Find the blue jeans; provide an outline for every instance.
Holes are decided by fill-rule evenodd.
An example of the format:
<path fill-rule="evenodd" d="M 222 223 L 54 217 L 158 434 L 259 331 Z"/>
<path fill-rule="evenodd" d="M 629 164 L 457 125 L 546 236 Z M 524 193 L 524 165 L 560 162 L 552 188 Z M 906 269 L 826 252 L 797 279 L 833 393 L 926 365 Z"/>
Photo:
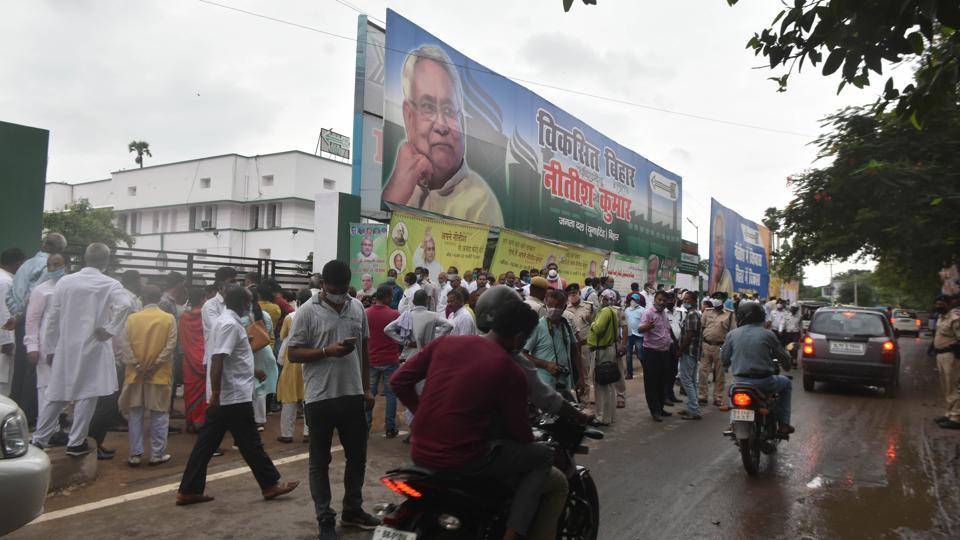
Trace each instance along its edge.
<path fill-rule="evenodd" d="M 397 401 L 396 397 L 389 385 L 389 379 L 399 366 L 399 364 L 390 364 L 392 365 L 377 366 L 371 365 L 369 375 L 370 379 L 369 384 L 371 393 L 375 398 L 378 394 L 379 386 L 382 384 L 386 398 L 386 408 L 385 427 L 386 431 L 391 431 L 396 430 L 396 423 Z M 366 412 L 368 427 L 372 422 L 372 409 Z"/>
<path fill-rule="evenodd" d="M 698 363 L 696 358 L 689 354 L 682 354 L 680 362 L 680 377 L 681 385 L 685 392 L 687 397 L 687 410 L 692 414 L 701 415 L 702 413 L 697 399 L 698 367 Z"/>
<path fill-rule="evenodd" d="M 734 377 L 734 382 L 750 383 L 763 393 L 777 393 L 779 396 L 777 400 L 777 409 L 778 419 L 781 424 L 790 424 L 791 412 L 791 405 L 792 383 L 787 377 L 780 375 L 774 375 L 769 377 L 759 379 L 743 377 Z"/>
<path fill-rule="evenodd" d="M 643 346 L 644 336 L 636 336 L 631 334 L 628 339 L 626 355 L 627 365 L 627 377 L 633 377 L 633 355 L 636 354 L 637 360 L 642 363 L 643 355 Z"/>

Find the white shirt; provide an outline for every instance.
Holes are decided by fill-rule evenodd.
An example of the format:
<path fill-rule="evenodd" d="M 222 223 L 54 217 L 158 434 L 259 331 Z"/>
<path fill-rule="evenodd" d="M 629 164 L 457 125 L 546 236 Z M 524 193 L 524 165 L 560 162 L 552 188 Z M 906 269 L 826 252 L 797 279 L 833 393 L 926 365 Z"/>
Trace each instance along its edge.
<path fill-rule="evenodd" d="M 789 313 L 784 310 L 780 310 L 774 309 L 769 314 L 768 320 L 769 320 L 771 324 L 771 328 L 775 331 L 781 331 L 780 328 L 785 315 Z"/>
<path fill-rule="evenodd" d="M 452 289 L 452 287 L 448 281 L 440 290 L 439 295 L 437 302 L 437 313 L 445 313 L 445 309 L 447 304 L 447 295 Z"/>
<path fill-rule="evenodd" d="M 219 317 L 226 309 L 222 295 L 218 292 L 216 296 L 206 301 L 203 305 L 201 311 L 205 347 L 204 356 L 204 364 L 208 365 L 211 354 L 210 347 L 212 339 L 211 332 Z"/>
<path fill-rule="evenodd" d="M 682 322 L 686 316 L 686 309 L 682 307 L 675 307 L 672 313 L 669 312 L 671 329 L 675 338 L 679 341 L 682 335 Z"/>
<path fill-rule="evenodd" d="M 413 307 L 413 297 L 416 292 L 423 288 L 417 283 L 412 284 L 404 292 L 402 297 L 398 305 L 398 311 L 401 313 L 410 309 Z"/>
<path fill-rule="evenodd" d="M 469 293 L 474 293 L 472 292 L 476 291 L 478 285 L 476 280 L 470 282 L 464 281 L 464 285 L 466 289 L 467 289 Z"/>
<path fill-rule="evenodd" d="M 478 334 L 475 322 L 472 316 L 465 306 L 448 316 L 448 321 L 452 324 L 453 329 L 449 335 L 460 336 L 474 336 Z"/>
<path fill-rule="evenodd" d="M 0 326 L 2 326 L 11 318 L 11 314 L 4 300 L 13 283 L 13 275 L 3 269 L 0 269 Z M 15 335 L 14 331 L 6 330 L 0 330 L 0 345 L 10 344 L 15 342 Z"/>
<path fill-rule="evenodd" d="M 48 280 L 34 287 L 29 298 L 25 319 L 24 345 L 27 353 L 37 352 L 39 357 L 36 367 L 37 389 L 47 386 L 50 373 L 50 367 L 47 363 L 44 345 L 42 337 L 46 334 L 47 327 L 49 320 L 49 304 L 54 292 L 57 281 Z"/>
<path fill-rule="evenodd" d="M 91 267 L 87 267 L 74 274 L 65 276 L 58 281 L 51 299 L 48 324 L 45 335 L 44 351 L 54 351 L 54 359 L 47 388 L 46 398 L 50 401 L 73 401 L 112 394 L 118 389 L 117 373 L 111 339 L 100 341 L 94 335 L 96 328 L 102 328 L 113 337 L 123 332 L 127 318 L 134 308 L 126 291 L 118 281 Z"/>
<path fill-rule="evenodd" d="M 213 322 L 208 343 L 211 356 L 221 354 L 227 355 L 223 362 L 222 377 L 220 388 L 220 405 L 227 405 L 251 402 L 255 386 L 254 367 L 254 358 L 247 334 L 237 314 L 226 308 Z M 207 369 L 206 395 L 208 402 L 212 395 L 211 369 Z"/>

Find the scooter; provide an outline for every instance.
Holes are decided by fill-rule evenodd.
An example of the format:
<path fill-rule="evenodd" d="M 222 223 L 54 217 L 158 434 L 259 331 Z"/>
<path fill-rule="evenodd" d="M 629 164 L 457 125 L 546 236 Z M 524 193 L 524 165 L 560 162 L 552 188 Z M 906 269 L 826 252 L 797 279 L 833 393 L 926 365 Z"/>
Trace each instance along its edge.
<path fill-rule="evenodd" d="M 499 540 L 503 536 L 513 494 L 509 486 L 494 478 L 466 477 L 413 466 L 388 471 L 381 481 L 388 489 L 405 497 L 400 505 L 387 503 L 375 505 L 374 510 L 384 523 L 374 531 L 373 540 L 469 539 L 474 540 Z M 596 540 L 599 527 L 599 500 L 596 485 L 587 468 L 576 464 L 575 454 L 588 454 L 589 449 L 582 444 L 584 439 L 603 439 L 603 433 L 586 427 L 561 421 L 554 416 L 542 415 L 534 422 L 534 438 L 554 448 L 554 465 L 566 475 L 569 487 L 568 498 L 558 526 L 558 540 Z"/>

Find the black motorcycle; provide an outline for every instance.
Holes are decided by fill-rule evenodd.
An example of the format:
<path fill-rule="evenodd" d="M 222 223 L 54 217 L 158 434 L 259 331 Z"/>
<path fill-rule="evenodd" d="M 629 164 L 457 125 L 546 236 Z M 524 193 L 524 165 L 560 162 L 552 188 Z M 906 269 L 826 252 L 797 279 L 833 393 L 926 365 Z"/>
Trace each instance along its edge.
<path fill-rule="evenodd" d="M 763 393 L 752 384 L 735 381 L 730 387 L 729 394 L 731 405 L 730 414 L 731 428 L 723 434 L 731 437 L 739 449 L 745 470 L 750 476 L 758 475 L 761 454 L 771 454 L 775 452 L 780 441 L 789 439 L 789 435 L 780 434 L 776 411 L 778 395 Z M 776 361 L 776 373 L 779 373 L 779 365 Z"/>
<path fill-rule="evenodd" d="M 388 471 L 381 481 L 389 489 L 407 498 L 400 505 L 380 504 L 375 509 L 385 524 L 376 529 L 372 540 L 464 539 L 479 540 L 495 540 L 503 537 L 513 494 L 509 486 L 494 478 L 468 477 L 433 471 L 425 468 L 411 466 Z M 565 473 L 569 486 L 567 502 L 558 527 L 558 540 L 596 540 L 599 526 L 599 501 L 597 489 L 589 470 L 575 463 L 575 454 L 588 454 L 588 448 L 582 444 L 584 438 L 603 439 L 603 433 L 586 427 L 560 421 L 553 416 L 541 416 L 535 423 L 534 432 L 536 440 L 552 446 L 555 458 L 554 466 Z"/>

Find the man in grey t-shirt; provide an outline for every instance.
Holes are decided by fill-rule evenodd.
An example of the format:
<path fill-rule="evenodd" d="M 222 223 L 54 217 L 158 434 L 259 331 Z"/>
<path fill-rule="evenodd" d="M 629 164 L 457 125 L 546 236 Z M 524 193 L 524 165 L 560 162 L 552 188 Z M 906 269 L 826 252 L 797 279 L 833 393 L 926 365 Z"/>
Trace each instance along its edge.
<path fill-rule="evenodd" d="M 322 268 L 323 288 L 310 302 L 299 308 L 287 341 L 289 362 L 303 363 L 305 414 L 310 433 L 310 486 L 320 530 L 320 540 L 336 539 L 335 524 L 336 513 L 330 508 L 329 464 L 333 432 L 337 431 L 344 450 L 346 465 L 344 476 L 345 492 L 341 517 L 341 525 L 374 529 L 381 521 L 362 510 L 362 489 L 364 481 L 368 431 L 366 410 L 372 407 L 374 400 L 369 390 L 368 324 L 361 302 L 347 295 L 351 274 L 349 265 L 333 259 Z"/>

